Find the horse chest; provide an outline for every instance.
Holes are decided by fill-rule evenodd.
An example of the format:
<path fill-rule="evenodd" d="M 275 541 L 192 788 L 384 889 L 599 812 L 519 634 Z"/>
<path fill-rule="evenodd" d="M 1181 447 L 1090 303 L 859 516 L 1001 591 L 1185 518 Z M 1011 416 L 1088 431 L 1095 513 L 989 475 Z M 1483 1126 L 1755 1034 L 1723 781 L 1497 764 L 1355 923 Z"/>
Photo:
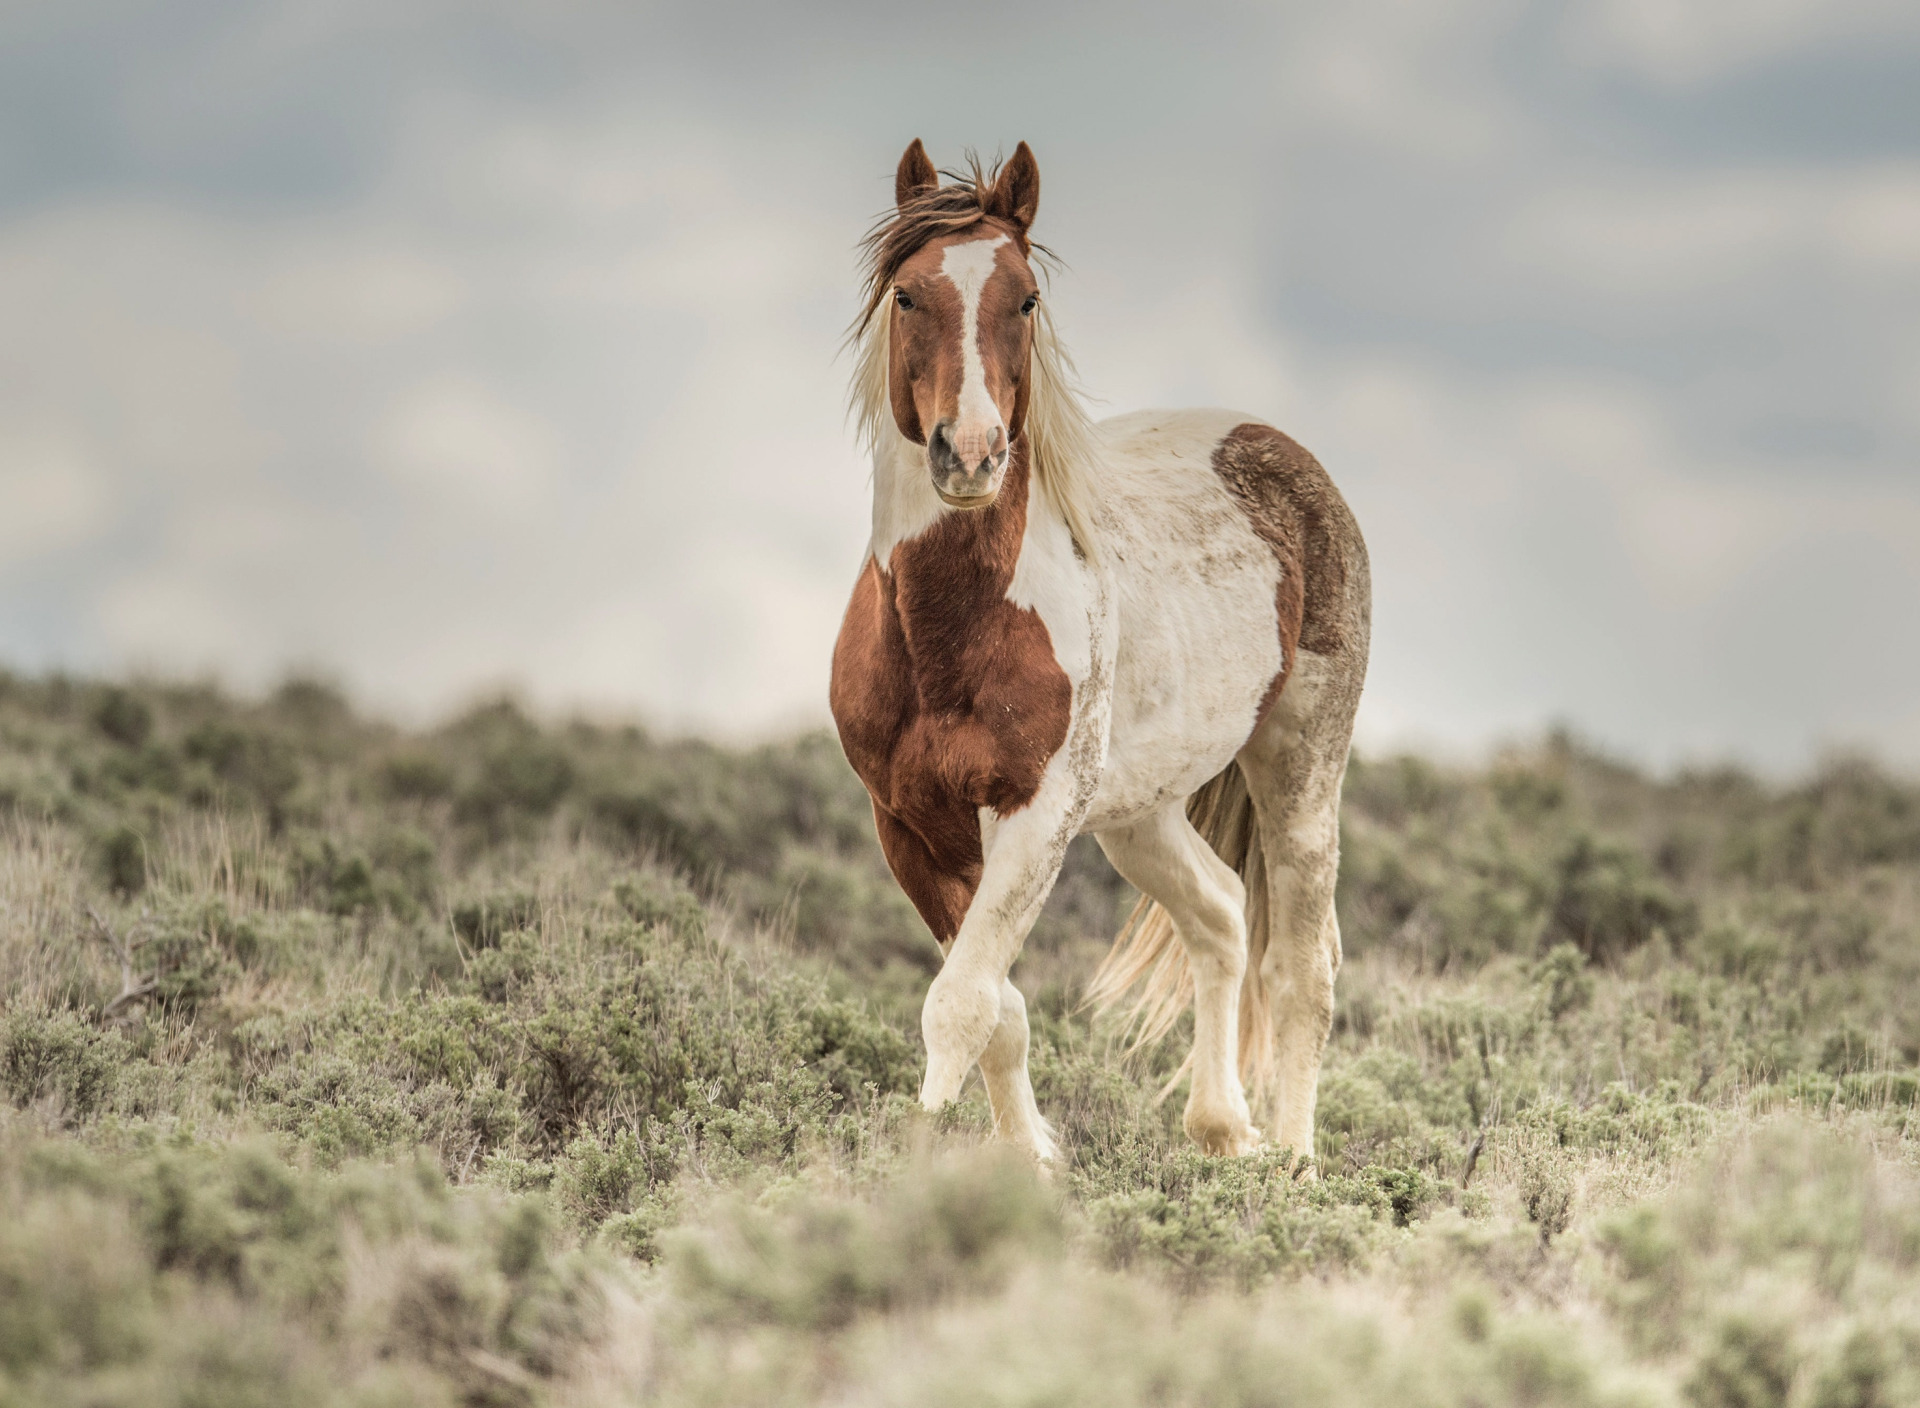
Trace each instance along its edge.
<path fill-rule="evenodd" d="M 832 695 L 834 711 L 848 757 L 879 805 L 928 838 L 962 828 L 977 838 L 980 807 L 1005 816 L 1025 806 L 1035 796 L 1048 762 L 1066 742 L 1073 701 L 1072 683 L 1054 655 L 1052 640 L 1040 615 L 990 591 L 937 590 L 896 572 L 884 574 L 870 561 L 858 584 L 836 649 Z"/>

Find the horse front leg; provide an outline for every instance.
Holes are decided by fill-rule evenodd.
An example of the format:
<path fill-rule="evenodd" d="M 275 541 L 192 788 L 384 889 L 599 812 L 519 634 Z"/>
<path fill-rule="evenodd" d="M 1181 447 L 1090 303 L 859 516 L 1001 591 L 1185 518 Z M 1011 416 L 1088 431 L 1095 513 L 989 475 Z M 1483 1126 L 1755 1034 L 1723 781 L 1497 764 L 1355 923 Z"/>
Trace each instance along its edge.
<path fill-rule="evenodd" d="M 996 1136 L 1024 1150 L 1045 1166 L 1056 1157 L 1051 1129 L 1038 1111 L 1027 1069 L 1029 1034 L 1024 999 L 1009 979 L 1003 977 L 998 988 L 997 1020 L 978 1059 L 992 1107 Z M 970 878 L 944 871 L 919 837 L 876 801 L 874 810 L 880 842 L 894 873 L 934 933 L 958 934 L 974 892 Z M 983 852 L 995 825 L 990 822 L 983 826 Z M 954 946 L 943 943 L 943 954 Z"/>
<path fill-rule="evenodd" d="M 1024 1003 L 1007 976 L 1054 882 L 1085 806 L 1043 805 L 1047 788 L 1031 805 L 1003 819 L 983 809 L 983 865 L 979 884 L 925 1001 L 922 1024 L 928 1063 L 920 1094 L 922 1106 L 930 1112 L 957 1098 L 968 1071 L 979 1062 L 994 1106 L 996 1132 L 1045 1158 L 1053 1149 L 1034 1103 L 1026 1072 L 1027 1032 Z"/>

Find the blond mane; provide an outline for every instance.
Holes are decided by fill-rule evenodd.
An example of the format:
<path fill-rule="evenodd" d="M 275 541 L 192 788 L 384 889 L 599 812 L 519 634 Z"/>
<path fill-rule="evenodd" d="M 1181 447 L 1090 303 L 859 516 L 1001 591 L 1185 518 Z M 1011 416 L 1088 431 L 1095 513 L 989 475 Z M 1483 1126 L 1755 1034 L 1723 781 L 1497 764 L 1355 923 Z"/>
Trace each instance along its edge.
<path fill-rule="evenodd" d="M 985 217 L 980 193 L 991 188 L 991 173 L 983 173 L 976 160 L 968 173 L 945 173 L 953 180 L 879 223 L 863 244 L 866 257 L 864 309 L 847 335 L 854 357 L 848 407 L 861 442 L 871 455 L 883 453 L 899 435 L 890 404 L 888 377 L 892 299 L 886 296 L 901 263 L 930 237 L 969 227 Z M 1056 331 L 1044 300 L 1034 309 L 1029 396 L 1024 430 L 1032 481 L 1063 517 L 1088 560 L 1098 561 L 1101 546 L 1094 473 L 1097 435 L 1084 406 L 1074 365 Z M 1051 276 L 1051 256 L 1042 246 L 1028 245 L 1028 253 L 1045 274 Z"/>

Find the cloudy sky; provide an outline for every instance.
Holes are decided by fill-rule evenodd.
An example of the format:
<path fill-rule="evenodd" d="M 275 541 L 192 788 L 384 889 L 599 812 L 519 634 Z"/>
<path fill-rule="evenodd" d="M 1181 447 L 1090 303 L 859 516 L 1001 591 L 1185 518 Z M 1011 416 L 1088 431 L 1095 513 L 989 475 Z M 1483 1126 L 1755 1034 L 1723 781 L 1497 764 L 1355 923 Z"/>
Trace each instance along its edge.
<path fill-rule="evenodd" d="M 1032 142 L 1044 172 L 1039 234 L 1069 261 L 1050 296 L 1090 388 L 1112 413 L 1151 404 L 1225 404 L 1276 421 L 1319 453 L 1356 507 L 1375 559 L 1377 633 L 1362 738 L 1470 750 L 1560 720 L 1651 762 L 1737 757 L 1782 770 L 1841 745 L 1920 765 L 1920 7 L 1907 0 L 1355 0 L 1277 5 L 440 3 L 436 0 L 13 0 L 0 11 L 0 660 L 14 667 L 212 672 L 251 688 L 294 668 L 322 669 L 377 706 L 420 719 L 509 681 L 545 705 L 635 713 L 663 726 L 748 736 L 823 719 L 827 654 L 866 534 L 867 478 L 845 429 L 838 338 L 853 308 L 852 244 L 889 197 L 892 164 L 915 135 L 942 161 Z"/>

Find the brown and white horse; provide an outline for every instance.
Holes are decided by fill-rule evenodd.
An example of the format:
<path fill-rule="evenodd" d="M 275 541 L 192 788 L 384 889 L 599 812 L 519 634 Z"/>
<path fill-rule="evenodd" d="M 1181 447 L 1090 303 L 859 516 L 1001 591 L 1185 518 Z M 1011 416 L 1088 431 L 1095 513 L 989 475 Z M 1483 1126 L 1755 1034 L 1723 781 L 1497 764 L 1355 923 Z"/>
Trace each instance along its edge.
<path fill-rule="evenodd" d="M 1345 503 L 1315 458 L 1274 427 L 1219 410 L 1150 411 L 1091 424 L 1076 397 L 1033 272 L 1039 170 L 1025 142 L 998 172 L 939 176 L 917 139 L 897 167 L 895 213 L 872 233 L 853 400 L 873 462 L 872 540 L 834 652 L 831 702 L 846 754 L 869 790 L 887 862 L 946 955 L 924 1005 L 926 1108 L 955 1099 L 976 1062 L 984 1075 L 997 1134 L 1046 1161 L 1056 1153 L 1028 1080 L 1026 1006 L 1008 975 L 1076 834 L 1089 831 L 1143 898 L 1091 988 L 1104 1005 L 1126 998 L 1146 1037 L 1162 1034 L 1192 1002 L 1195 1018 L 1185 1130 L 1206 1151 L 1242 1153 L 1267 1139 L 1310 1159 L 1318 1069 L 1331 1022 L 1340 943 L 1334 907 L 1340 792 L 1368 653 L 1370 594 L 1365 544 Z"/>

